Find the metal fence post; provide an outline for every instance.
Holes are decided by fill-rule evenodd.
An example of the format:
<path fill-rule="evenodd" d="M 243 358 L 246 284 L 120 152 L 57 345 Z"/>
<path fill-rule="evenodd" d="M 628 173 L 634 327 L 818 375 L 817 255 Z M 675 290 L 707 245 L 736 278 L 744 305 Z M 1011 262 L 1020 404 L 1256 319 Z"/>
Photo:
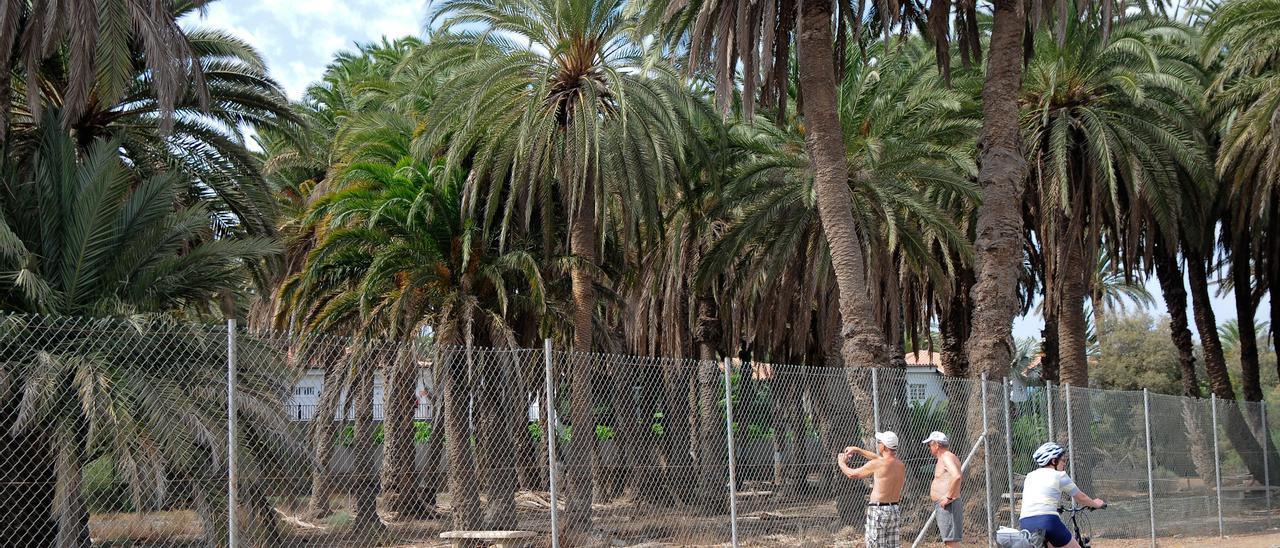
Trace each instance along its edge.
<path fill-rule="evenodd" d="M 1264 470 L 1264 482 L 1267 513 L 1267 527 L 1270 528 L 1271 524 L 1271 488 L 1269 472 L 1269 456 L 1267 450 L 1270 440 L 1270 433 L 1267 427 L 1267 410 L 1266 401 L 1258 402 L 1261 413 L 1261 419 L 1260 419 L 1263 437 L 1260 441 L 1262 446 Z"/>
<path fill-rule="evenodd" d="M 1047 421 L 1048 441 L 1055 441 L 1054 424 L 1054 420 L 1052 390 L 1052 381 L 1045 381 L 1045 396 L 1047 415 Z"/>
<path fill-rule="evenodd" d="M 228 485 L 228 548 L 237 548 L 237 506 L 238 494 L 237 441 L 237 416 L 235 403 L 237 379 L 236 350 L 236 318 L 230 315 L 227 319 L 227 417 Z"/>
<path fill-rule="evenodd" d="M 1012 453 L 1013 453 L 1011 433 L 1010 398 L 1008 378 L 1004 376 L 1002 390 L 1003 398 L 1002 405 L 1004 413 L 1006 453 L 1006 465 L 1008 481 L 1008 496 L 1010 527 L 1016 528 L 1015 518 L 1014 497 L 1014 486 L 1012 462 Z"/>
<path fill-rule="evenodd" d="M 1154 487 L 1153 464 L 1149 397 L 1149 389 L 1143 388 L 1144 421 L 1146 448 L 1149 509 L 1151 544 L 1154 548 L 1156 544 L 1156 527 L 1154 505 Z"/>
<path fill-rule="evenodd" d="M 555 410 L 555 389 L 552 370 L 552 344 L 550 339 L 544 339 L 545 401 L 544 406 L 546 410 L 547 430 L 544 434 L 547 442 L 551 530 L 551 542 L 553 548 L 559 548 L 556 473 L 556 440 L 557 434 Z"/>
<path fill-rule="evenodd" d="M 1211 394 L 1211 415 L 1213 436 L 1215 475 L 1216 492 L 1219 532 L 1221 537 L 1225 535 L 1222 508 L 1220 450 L 1219 451 L 1218 428 L 1216 402 L 1217 401 L 1216 394 Z"/>
<path fill-rule="evenodd" d="M 987 525 L 987 537 L 988 547 L 992 546 L 994 525 L 992 509 L 991 468 L 991 457 L 989 449 L 989 436 L 990 426 L 988 420 L 988 411 L 989 403 L 987 391 L 987 374 L 982 373 L 980 389 L 982 401 L 982 416 L 984 435 L 982 440 L 984 457 L 983 459 L 984 467 L 985 501 Z"/>
<path fill-rule="evenodd" d="M 1075 463 L 1074 448 L 1075 450 L 1074 438 L 1071 385 L 1066 383 L 1063 387 L 1065 394 L 1064 402 L 1066 410 L 1067 433 L 1068 439 L 1068 459 L 1071 477 L 1075 477 Z"/>
<path fill-rule="evenodd" d="M 878 384 L 878 368 L 871 368 L 872 399 L 873 407 L 873 428 L 877 433 L 881 431 L 880 410 Z"/>
<path fill-rule="evenodd" d="M 731 361 L 727 356 L 724 360 L 724 379 L 727 443 L 728 452 L 729 490 L 729 501 L 731 525 L 731 543 L 734 548 L 738 547 L 737 511 L 736 498 L 736 456 L 733 423 L 734 418 L 731 383 Z M 750 374 L 749 370 L 745 373 Z"/>

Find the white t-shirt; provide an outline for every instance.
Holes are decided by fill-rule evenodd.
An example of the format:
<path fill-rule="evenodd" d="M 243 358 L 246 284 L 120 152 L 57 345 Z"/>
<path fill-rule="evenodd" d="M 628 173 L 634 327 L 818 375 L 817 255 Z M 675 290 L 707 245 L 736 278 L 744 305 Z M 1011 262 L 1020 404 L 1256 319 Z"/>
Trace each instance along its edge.
<path fill-rule="evenodd" d="M 1079 490 L 1067 473 L 1048 467 L 1042 467 L 1028 474 L 1025 479 L 1022 496 L 1020 518 L 1042 515 L 1057 515 L 1057 511 L 1063 496 L 1074 496 Z"/>

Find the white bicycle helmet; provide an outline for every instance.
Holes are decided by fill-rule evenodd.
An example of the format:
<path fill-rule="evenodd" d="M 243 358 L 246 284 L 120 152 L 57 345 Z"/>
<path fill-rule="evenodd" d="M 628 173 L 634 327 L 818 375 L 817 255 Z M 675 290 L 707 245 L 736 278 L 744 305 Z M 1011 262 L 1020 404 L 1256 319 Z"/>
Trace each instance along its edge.
<path fill-rule="evenodd" d="M 1038 447 L 1032 455 L 1034 461 L 1039 467 L 1047 466 L 1053 459 L 1061 457 L 1065 453 L 1065 449 L 1057 443 L 1051 442 L 1047 442 Z"/>

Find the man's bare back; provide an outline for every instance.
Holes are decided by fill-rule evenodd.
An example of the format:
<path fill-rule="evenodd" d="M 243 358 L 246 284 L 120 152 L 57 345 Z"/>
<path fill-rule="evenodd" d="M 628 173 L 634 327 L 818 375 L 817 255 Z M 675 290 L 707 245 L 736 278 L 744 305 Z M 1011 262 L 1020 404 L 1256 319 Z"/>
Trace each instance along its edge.
<path fill-rule="evenodd" d="M 935 502 L 939 502 L 945 497 L 954 499 L 959 497 L 958 490 L 961 464 L 957 456 L 948 450 L 938 456 L 930 489 L 930 498 Z"/>

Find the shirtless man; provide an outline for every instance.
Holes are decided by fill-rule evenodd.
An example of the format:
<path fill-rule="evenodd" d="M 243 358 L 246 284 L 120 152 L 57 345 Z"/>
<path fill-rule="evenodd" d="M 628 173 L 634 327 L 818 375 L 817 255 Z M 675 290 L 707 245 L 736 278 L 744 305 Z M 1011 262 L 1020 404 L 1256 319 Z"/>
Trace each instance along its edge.
<path fill-rule="evenodd" d="M 899 503 L 905 476 L 904 463 L 896 457 L 899 440 L 895 432 L 888 431 L 875 434 L 877 453 L 856 447 L 846 447 L 837 460 L 841 472 L 852 480 L 873 477 L 873 488 L 869 496 L 864 532 L 867 548 L 899 548 L 901 516 Z M 867 458 L 868 462 L 856 469 L 849 466 L 847 461 L 855 454 Z"/>
<path fill-rule="evenodd" d="M 955 548 L 960 545 L 963 523 L 962 512 L 963 504 L 959 500 L 959 491 L 963 479 L 960 459 L 949 449 L 949 438 L 942 432 L 934 431 L 922 442 L 927 445 L 930 452 L 937 460 L 930 489 L 930 496 L 935 505 L 935 513 L 938 530 L 946 548 Z"/>

